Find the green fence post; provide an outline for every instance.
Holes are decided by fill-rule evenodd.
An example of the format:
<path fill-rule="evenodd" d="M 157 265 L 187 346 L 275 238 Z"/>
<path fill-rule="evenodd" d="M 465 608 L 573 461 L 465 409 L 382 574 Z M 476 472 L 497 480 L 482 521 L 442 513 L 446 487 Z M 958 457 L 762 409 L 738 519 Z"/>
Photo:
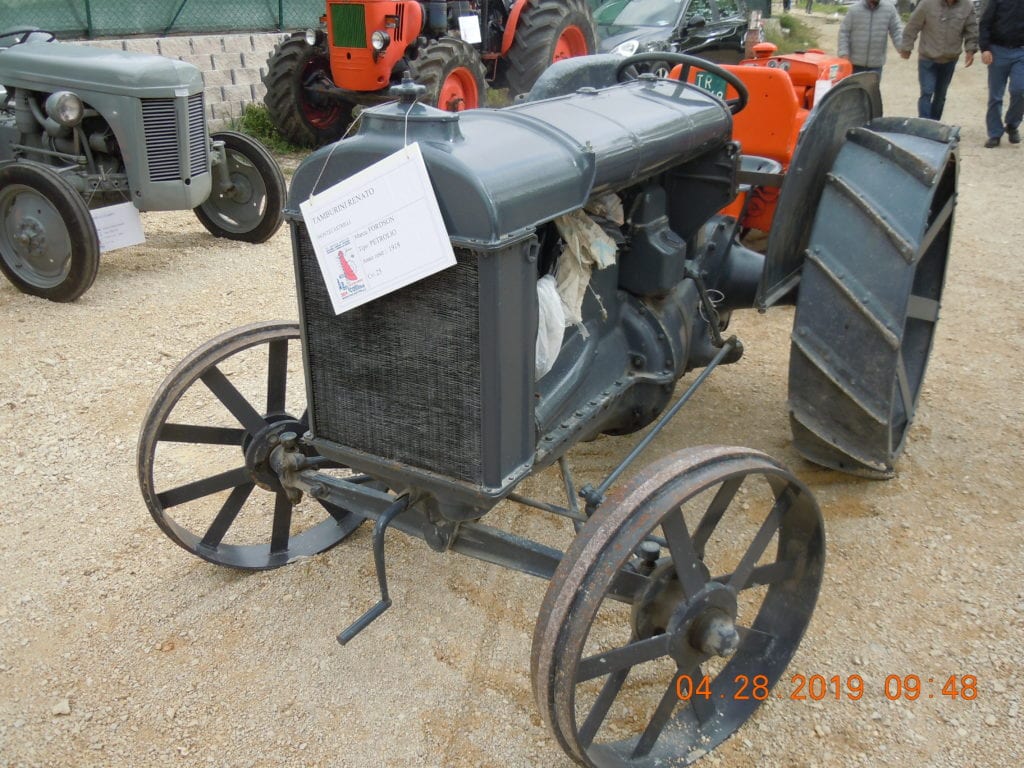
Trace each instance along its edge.
<path fill-rule="evenodd" d="M 278 0 L 279 18 L 279 22 L 278 27 L 279 31 L 284 31 L 283 6 L 283 0 Z"/>
<path fill-rule="evenodd" d="M 188 1 L 189 0 L 183 0 L 174 15 L 171 21 L 168 25 L 164 30 L 163 35 L 167 35 L 171 29 L 172 29 L 181 13 Z"/>
<path fill-rule="evenodd" d="M 91 11 L 91 5 L 90 0 L 85 0 L 86 22 L 87 23 L 86 36 L 88 38 L 92 38 L 93 34 L 92 20 Z"/>

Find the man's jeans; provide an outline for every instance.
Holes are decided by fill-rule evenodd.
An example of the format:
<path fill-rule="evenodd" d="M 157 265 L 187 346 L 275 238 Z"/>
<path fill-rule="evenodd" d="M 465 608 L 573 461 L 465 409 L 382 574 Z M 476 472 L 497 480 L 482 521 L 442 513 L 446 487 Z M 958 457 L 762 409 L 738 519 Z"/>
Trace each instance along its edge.
<path fill-rule="evenodd" d="M 920 95 L 918 103 L 918 117 L 940 120 L 943 112 L 947 91 L 956 67 L 957 60 L 942 63 L 919 57 L 918 69 L 920 88 Z"/>
<path fill-rule="evenodd" d="M 1004 125 L 1010 128 L 1018 128 L 1024 115 L 1024 48 L 1008 48 L 992 44 L 991 49 L 993 60 L 988 69 L 989 98 L 986 119 L 988 138 L 1000 138 L 1004 131 Z M 1010 102 L 1004 120 L 1002 114 L 1003 96 L 1006 86 L 1009 79 Z"/>

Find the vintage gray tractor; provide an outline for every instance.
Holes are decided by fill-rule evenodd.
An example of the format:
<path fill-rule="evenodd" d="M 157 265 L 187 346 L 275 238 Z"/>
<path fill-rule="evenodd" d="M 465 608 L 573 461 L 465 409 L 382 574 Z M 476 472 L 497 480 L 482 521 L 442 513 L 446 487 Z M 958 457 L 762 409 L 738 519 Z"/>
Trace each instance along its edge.
<path fill-rule="evenodd" d="M 550 580 L 535 629 L 531 673 L 536 702 L 560 745 L 575 762 L 593 767 L 686 765 L 711 751 L 746 721 L 779 681 L 813 614 L 826 554 L 821 514 L 811 491 L 790 471 L 760 451 L 736 447 L 665 448 L 652 464 L 637 471 L 635 461 L 716 367 L 740 359 L 742 343 L 724 333 L 734 311 L 796 302 L 789 404 L 796 448 L 815 463 L 874 477 L 890 476 L 913 416 L 938 317 L 956 196 L 958 133 L 931 120 L 879 118 L 876 76 L 848 77 L 816 105 L 786 178 L 745 160 L 732 137 L 732 113 L 744 109 L 748 92 L 735 74 L 698 59 L 670 54 L 729 83 L 740 96 L 730 103 L 687 83 L 653 77 L 616 82 L 635 62 L 612 55 L 558 63 L 540 79 L 525 102 L 505 109 L 449 113 L 414 103 L 419 85 L 399 86 L 401 101 L 365 111 L 357 134 L 311 155 L 295 173 L 286 214 L 292 230 L 300 323 L 264 322 L 216 337 L 187 357 L 161 385 L 142 425 L 137 462 L 142 493 L 155 522 L 178 545 L 209 562 L 244 569 L 271 569 L 336 546 L 365 521 L 371 521 L 380 600 L 338 636 L 346 644 L 390 606 L 383 545 L 388 527 L 422 539 L 437 552 L 454 551 Z M 421 149 L 457 265 L 337 315 L 299 204 L 413 143 Z M 780 184 L 781 215 L 766 256 L 740 245 L 736 219 L 719 213 L 741 184 Z M 570 448 L 581 442 L 649 427 L 645 435 L 603 479 L 579 484 L 570 467 Z M 549 526 L 545 544 L 480 522 L 500 502 L 514 502 L 565 519 L 563 549 Z M 573 317 L 571 296 L 583 299 L 578 316 L 566 326 L 560 315 L 553 355 L 539 364 L 538 339 L 550 330 L 551 306 L 540 286 L 554 278 L 569 289 L 562 311 Z M 538 498 L 533 476 L 556 464 L 565 498 Z M 384 244 L 390 222 L 367 220 L 364 229 Z M 673 402 L 679 379 L 697 368 L 701 372 Z M 611 242 L 611 258 L 583 258 Z"/>
<path fill-rule="evenodd" d="M 98 270 L 100 244 L 90 209 L 129 201 L 140 211 L 194 209 L 199 220 L 214 236 L 262 243 L 280 227 L 286 186 L 275 160 L 256 140 L 232 131 L 208 135 L 201 73 L 191 64 L 151 55 L 107 50 L 57 42 L 52 34 L 35 30 L 13 30 L 0 36 L 0 151 L 0 270 L 22 291 L 56 301 L 74 301 L 90 287 Z"/>

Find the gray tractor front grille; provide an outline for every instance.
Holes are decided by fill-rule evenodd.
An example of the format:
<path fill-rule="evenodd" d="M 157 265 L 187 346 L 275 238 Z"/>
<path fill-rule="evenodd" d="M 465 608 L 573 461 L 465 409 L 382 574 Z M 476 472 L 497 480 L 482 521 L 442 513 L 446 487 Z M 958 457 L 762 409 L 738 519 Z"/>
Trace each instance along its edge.
<path fill-rule="evenodd" d="M 205 173 L 208 167 L 208 147 L 203 93 L 201 92 L 188 97 L 188 125 L 190 168 L 190 174 L 194 177 Z"/>
<path fill-rule="evenodd" d="M 305 227 L 297 222 L 293 231 L 301 309 L 305 327 L 311 425 L 316 437 L 378 457 L 475 484 L 483 483 L 479 275 L 476 254 L 456 250 L 458 265 L 336 317 Z"/>
<path fill-rule="evenodd" d="M 203 101 L 203 94 L 199 93 L 185 98 L 151 98 L 142 100 L 142 112 L 150 182 L 178 181 L 183 179 L 183 169 L 187 169 L 188 178 L 208 172 L 208 152 Z M 181 134 L 178 114 L 179 100 L 185 116 L 184 130 L 187 137 L 187 160 L 182 158 L 179 138 Z"/>

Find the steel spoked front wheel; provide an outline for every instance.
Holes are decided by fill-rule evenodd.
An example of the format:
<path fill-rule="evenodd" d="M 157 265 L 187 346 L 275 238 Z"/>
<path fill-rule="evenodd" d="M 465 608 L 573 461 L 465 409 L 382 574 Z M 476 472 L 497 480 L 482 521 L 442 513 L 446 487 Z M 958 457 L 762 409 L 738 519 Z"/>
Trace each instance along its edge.
<path fill-rule="evenodd" d="M 533 641 L 532 678 L 538 706 L 565 751 L 578 762 L 593 767 L 686 765 L 710 751 L 738 729 L 767 698 L 795 652 L 813 611 L 823 571 L 824 545 L 822 518 L 811 493 L 785 469 L 761 452 L 738 448 L 700 447 L 678 453 L 656 463 L 608 500 L 584 527 L 556 571 L 542 605 Z"/>
<path fill-rule="evenodd" d="M 138 455 L 138 470 L 141 492 L 156 523 L 175 543 L 196 556 L 216 564 L 254 570 L 274 568 L 323 551 L 343 541 L 364 519 L 333 505 L 306 499 L 293 503 L 270 464 L 271 450 L 290 432 L 301 436 L 307 429 L 307 422 L 298 325 L 271 322 L 251 325 L 214 338 L 186 357 L 164 381 L 150 406 L 141 431 Z"/>

